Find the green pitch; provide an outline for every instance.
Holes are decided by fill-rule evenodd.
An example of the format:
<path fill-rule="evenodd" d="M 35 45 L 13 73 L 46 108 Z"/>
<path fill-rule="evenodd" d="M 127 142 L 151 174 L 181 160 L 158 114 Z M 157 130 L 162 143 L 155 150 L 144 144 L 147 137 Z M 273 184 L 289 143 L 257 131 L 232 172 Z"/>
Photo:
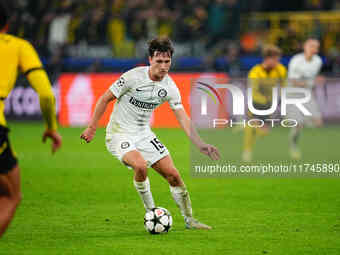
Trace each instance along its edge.
<path fill-rule="evenodd" d="M 230 254 L 235 255 L 258 254 L 328 254 L 340 254 L 340 179 L 283 179 L 193 178 L 189 171 L 189 143 L 182 130 L 155 130 L 160 139 L 168 148 L 190 191 L 195 216 L 200 220 L 214 227 L 213 231 L 199 231 L 185 230 L 183 220 L 171 197 L 167 183 L 150 169 L 151 188 L 157 205 L 167 208 L 173 214 L 174 224 L 169 234 L 153 236 L 145 231 L 143 225 L 144 210 L 141 201 L 132 184 L 132 171 L 125 168 L 107 152 L 104 143 L 104 129 L 98 130 L 96 138 L 91 144 L 81 144 L 79 136 L 82 129 L 70 128 L 60 128 L 64 143 L 62 150 L 52 157 L 49 146 L 41 143 L 42 125 L 32 124 L 10 123 L 12 144 L 18 154 L 22 171 L 23 201 L 7 233 L 0 241 L 0 255 L 29 254 L 33 255 L 66 254 L 141 254 Z M 306 130 L 301 140 L 305 157 L 330 160 L 339 159 L 339 127 L 329 127 L 316 130 Z M 255 158 L 277 157 L 288 158 L 287 146 L 278 146 L 278 144 L 287 145 L 287 131 L 278 129 L 256 145 Z M 242 134 L 233 134 L 227 130 L 225 139 L 230 145 L 229 158 L 236 163 L 240 159 Z"/>

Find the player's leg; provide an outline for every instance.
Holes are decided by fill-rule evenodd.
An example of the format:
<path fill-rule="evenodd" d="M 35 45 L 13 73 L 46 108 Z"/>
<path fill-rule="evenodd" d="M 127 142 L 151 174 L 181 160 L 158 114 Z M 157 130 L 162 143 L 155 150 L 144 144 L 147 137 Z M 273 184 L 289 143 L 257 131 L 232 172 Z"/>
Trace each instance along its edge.
<path fill-rule="evenodd" d="M 321 127 L 323 124 L 322 118 L 318 115 L 317 111 L 314 111 L 314 113 L 312 111 L 312 117 L 314 115 L 317 117 L 309 118 L 301 118 L 300 123 L 295 127 L 291 128 L 289 135 L 290 149 L 290 154 L 291 158 L 297 160 L 301 158 L 301 152 L 298 145 L 298 142 L 302 132 L 303 126 L 302 122 L 306 124 L 310 123 L 310 126 L 319 127 Z"/>
<path fill-rule="evenodd" d="M 21 201 L 20 180 L 20 171 L 18 166 L 16 166 L 6 174 L 0 174 L 0 209 L 1 207 L 0 214 L 0 237 L 3 235 L 9 224 L 14 216 L 16 209 Z"/>
<path fill-rule="evenodd" d="M 189 194 L 185 186 L 179 173 L 175 167 L 170 155 L 167 155 L 155 163 L 151 167 L 154 169 L 163 177 L 167 180 L 170 186 L 170 190 L 173 197 L 176 203 L 180 209 L 183 217 L 192 217 L 192 209 Z"/>
<path fill-rule="evenodd" d="M 265 136 L 269 134 L 270 128 L 269 129 L 268 125 L 264 124 L 266 125 L 263 125 L 263 127 L 259 127 L 255 128 L 256 136 L 257 137 L 261 137 Z M 258 122 L 258 125 L 261 125 L 261 122 Z"/>
<path fill-rule="evenodd" d="M 323 126 L 323 122 L 322 118 L 314 118 L 313 121 L 314 126 L 319 128 Z"/>
<path fill-rule="evenodd" d="M 170 186 L 170 189 L 172 196 L 180 210 L 185 220 L 186 226 L 188 228 L 207 229 L 211 229 L 211 227 L 202 223 L 198 222 L 197 220 L 192 217 L 192 208 L 189 193 L 178 171 L 175 167 L 170 155 L 167 155 L 159 160 L 151 166 L 154 169 L 162 176 L 167 180 Z"/>
<path fill-rule="evenodd" d="M 297 125 L 294 127 L 290 128 L 289 135 L 288 134 L 289 146 L 289 153 L 291 158 L 295 160 L 299 160 L 301 157 L 301 153 L 298 145 L 301 135 L 302 130 L 306 121 L 306 117 L 301 113 L 299 109 L 292 105 L 288 105 L 287 108 L 287 119 L 291 119 L 296 121 Z"/>
<path fill-rule="evenodd" d="M 155 205 L 153 197 L 151 192 L 149 178 L 148 180 L 147 173 L 147 163 L 141 154 L 141 153 L 136 150 L 132 150 L 124 154 L 122 161 L 127 165 L 131 167 L 134 171 L 134 185 L 142 200 L 145 208 L 147 210 L 149 210 L 155 207 Z"/>
<path fill-rule="evenodd" d="M 21 199 L 20 182 L 20 172 L 14 152 L 11 148 L 10 143 L 8 138 L 8 134 L 9 130 L 5 127 L 0 125 L 0 238 L 7 228 L 14 215 L 16 209 L 19 204 Z"/>
<path fill-rule="evenodd" d="M 318 128 L 323 126 L 323 121 L 322 116 L 319 105 L 318 104 L 315 97 L 312 97 L 312 98 L 308 105 L 309 106 L 308 110 L 309 109 L 312 115 L 311 118 L 312 118 L 311 121 L 313 126 Z"/>
<path fill-rule="evenodd" d="M 289 139 L 290 151 L 290 155 L 292 159 L 298 160 L 301 158 L 301 154 L 300 150 L 298 146 L 298 142 L 300 137 L 303 126 L 298 124 L 296 127 L 292 127 L 289 133 Z"/>
<path fill-rule="evenodd" d="M 252 126 L 251 126 L 247 124 L 245 128 L 244 137 L 244 147 L 242 156 L 242 160 L 246 162 L 250 162 L 252 159 L 252 154 L 256 139 L 259 137 L 262 137 L 269 134 L 269 129 L 267 125 L 263 125 L 263 127 L 261 127 L 262 123 L 259 121 L 253 121 Z"/>
<path fill-rule="evenodd" d="M 303 129 L 303 124 L 299 124 L 295 127 L 292 127 L 289 133 L 289 134 L 290 154 L 291 158 L 297 160 L 299 160 L 301 157 L 301 152 L 299 148 L 298 143 L 300 137 Z M 310 119 L 310 121 L 314 127 L 322 127 L 323 123 L 322 118 L 319 118 L 318 117 Z M 308 121 L 306 120 L 302 121 L 308 124 Z"/>
<path fill-rule="evenodd" d="M 134 170 L 134 174 L 133 181 L 135 187 L 141 198 L 143 203 L 146 210 L 149 210 L 155 207 L 154 201 L 151 193 L 149 180 L 147 177 L 147 164 L 141 153 L 137 151 L 134 140 L 132 137 L 120 134 L 117 134 L 112 137 L 106 137 L 106 146 L 108 151 L 119 160 Z"/>
<path fill-rule="evenodd" d="M 298 109 L 289 107 L 289 105 L 287 109 L 288 111 L 288 118 L 296 120 L 299 124 L 295 127 L 291 128 L 289 135 L 290 153 L 291 158 L 297 160 L 301 158 L 301 153 L 298 144 L 304 125 L 318 127 L 322 126 L 322 122 L 321 113 L 314 97 L 304 106 L 310 111 L 312 115 L 310 116 L 304 116 Z"/>
<path fill-rule="evenodd" d="M 244 135 L 243 151 L 242 155 L 242 159 L 244 162 L 248 162 L 252 161 L 253 148 L 258 137 L 262 137 L 268 134 L 269 133 L 269 129 L 267 125 L 265 124 L 263 119 L 266 119 L 266 116 L 261 116 L 255 115 L 249 112 L 248 113 L 248 122 L 246 125 Z M 257 109 L 267 109 L 270 107 L 266 105 L 255 104 L 254 107 Z M 249 123 L 251 119 L 251 125 L 249 125 L 250 123 Z"/>
<path fill-rule="evenodd" d="M 251 127 L 248 125 L 246 125 L 244 135 L 243 151 L 242 156 L 242 160 L 246 162 L 250 162 L 252 159 L 252 152 L 254 144 L 255 144 L 256 134 L 255 128 Z"/>

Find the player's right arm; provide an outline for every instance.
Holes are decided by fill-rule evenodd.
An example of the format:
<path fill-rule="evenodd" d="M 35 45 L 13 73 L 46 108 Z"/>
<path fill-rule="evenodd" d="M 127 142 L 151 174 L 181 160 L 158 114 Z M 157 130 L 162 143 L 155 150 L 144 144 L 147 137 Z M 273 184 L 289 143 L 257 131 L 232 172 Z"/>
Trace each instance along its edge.
<path fill-rule="evenodd" d="M 84 140 L 88 143 L 94 138 L 98 124 L 98 123 L 105 111 L 107 107 L 110 102 L 116 99 L 116 98 L 109 88 L 99 99 L 96 104 L 94 112 L 92 117 L 88 125 L 88 126 L 81 135 L 80 138 Z"/>
<path fill-rule="evenodd" d="M 48 138 L 52 139 L 52 151 L 53 153 L 61 147 L 62 140 L 61 137 L 57 131 L 57 125 L 55 107 L 55 100 L 51 85 L 47 75 L 43 67 L 38 55 L 31 44 L 25 40 L 21 40 L 19 47 L 19 65 L 22 71 L 26 76 L 30 84 L 35 90 L 39 95 L 41 111 L 46 123 L 46 129 L 43 135 L 43 143 Z"/>
<path fill-rule="evenodd" d="M 130 87 L 130 83 L 132 81 L 126 77 L 128 77 L 127 73 L 125 73 L 117 80 L 113 83 L 110 87 L 99 99 L 96 104 L 94 112 L 90 121 L 87 128 L 84 130 L 80 137 L 80 138 L 84 140 L 88 143 L 93 139 L 96 132 L 97 126 L 98 128 L 98 123 L 100 119 L 104 113 L 107 107 L 110 102 L 116 99 L 118 99 L 128 91 Z"/>

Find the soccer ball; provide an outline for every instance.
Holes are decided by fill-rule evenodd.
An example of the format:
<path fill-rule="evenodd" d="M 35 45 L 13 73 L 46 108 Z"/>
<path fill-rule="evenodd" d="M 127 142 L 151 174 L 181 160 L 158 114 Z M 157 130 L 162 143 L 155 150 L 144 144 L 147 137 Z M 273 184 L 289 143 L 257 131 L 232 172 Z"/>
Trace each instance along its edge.
<path fill-rule="evenodd" d="M 170 213 L 167 209 L 159 207 L 156 207 L 147 212 L 146 213 L 144 217 L 144 224 L 145 228 L 149 233 L 154 234 L 167 233 L 170 229 L 172 225 L 172 217 Z"/>

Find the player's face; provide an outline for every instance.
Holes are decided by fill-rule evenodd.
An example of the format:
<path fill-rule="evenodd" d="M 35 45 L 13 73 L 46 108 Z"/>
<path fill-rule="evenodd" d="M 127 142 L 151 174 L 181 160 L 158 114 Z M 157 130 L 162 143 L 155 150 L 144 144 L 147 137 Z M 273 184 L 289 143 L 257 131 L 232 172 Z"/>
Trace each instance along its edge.
<path fill-rule="evenodd" d="M 309 40 L 305 43 L 304 48 L 305 54 L 309 55 L 307 56 L 312 56 L 318 53 L 319 51 L 320 44 L 319 43 L 317 40 Z"/>
<path fill-rule="evenodd" d="M 267 57 L 265 61 L 266 61 L 266 66 L 269 68 L 267 69 L 272 69 L 276 67 L 279 64 L 280 58 L 279 56 L 274 56 L 270 57 Z"/>
<path fill-rule="evenodd" d="M 168 52 L 157 52 L 156 50 L 153 57 L 149 57 L 150 68 L 150 72 L 151 78 L 158 80 L 162 80 L 169 70 L 171 65 L 171 58 Z"/>

